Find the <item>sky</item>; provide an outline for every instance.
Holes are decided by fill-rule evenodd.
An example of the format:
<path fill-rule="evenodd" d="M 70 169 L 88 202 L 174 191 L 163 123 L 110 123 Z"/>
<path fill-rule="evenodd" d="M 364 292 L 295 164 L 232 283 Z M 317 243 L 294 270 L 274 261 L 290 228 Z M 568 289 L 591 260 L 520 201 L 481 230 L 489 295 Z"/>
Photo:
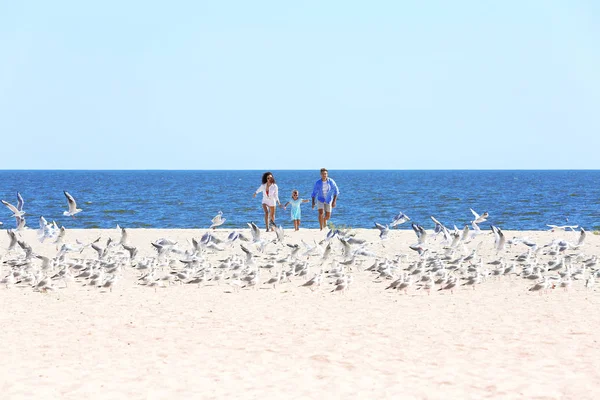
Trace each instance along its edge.
<path fill-rule="evenodd" d="M 468 1 L 164 1 L 54 1 L 0 1 L 0 169 L 255 169 L 260 170 L 305 169 L 600 169 L 600 3 L 594 0 Z"/>

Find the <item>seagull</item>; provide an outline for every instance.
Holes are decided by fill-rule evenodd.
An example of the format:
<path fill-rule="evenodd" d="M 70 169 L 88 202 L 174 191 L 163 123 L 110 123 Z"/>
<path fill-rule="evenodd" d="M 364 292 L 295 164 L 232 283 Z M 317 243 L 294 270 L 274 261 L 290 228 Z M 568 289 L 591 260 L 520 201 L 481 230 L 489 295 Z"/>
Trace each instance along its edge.
<path fill-rule="evenodd" d="M 15 230 L 18 231 L 22 231 L 25 227 L 26 220 L 25 220 L 24 216 L 17 216 L 15 217 L 16 221 L 16 226 Z"/>
<path fill-rule="evenodd" d="M 380 232 L 379 237 L 383 240 L 387 239 L 389 232 L 389 226 L 387 225 L 382 225 L 376 222 L 375 221 L 375 226 Z"/>
<path fill-rule="evenodd" d="M 7 230 L 7 234 L 9 235 L 10 240 L 9 245 L 7 249 L 7 251 L 10 251 L 14 249 L 16 245 L 18 240 L 16 234 L 11 230 Z"/>
<path fill-rule="evenodd" d="M 426 242 L 427 238 L 427 233 L 425 229 L 420 225 L 413 223 L 412 222 L 412 227 L 416 234 L 418 239 L 418 244 L 423 244 Z"/>
<path fill-rule="evenodd" d="M 421 245 L 417 244 L 418 245 L 411 245 L 408 247 L 412 250 L 417 251 L 420 257 L 421 256 L 426 253 L 427 249 L 423 248 Z"/>
<path fill-rule="evenodd" d="M 247 223 L 251 230 L 252 240 L 254 242 L 259 242 L 260 240 L 260 230 L 257 225 L 253 222 L 249 222 L 251 223 Z"/>
<path fill-rule="evenodd" d="M 211 220 L 212 223 L 209 229 L 214 229 L 219 226 L 223 224 L 226 220 L 226 218 L 222 218 L 223 213 L 222 211 L 218 211 L 217 215 Z"/>
<path fill-rule="evenodd" d="M 50 236 L 50 230 L 52 226 L 49 224 L 43 216 L 40 216 L 39 221 L 40 228 L 37 232 L 38 234 L 38 238 L 42 243 L 46 237 Z"/>
<path fill-rule="evenodd" d="M 309 287 L 314 292 L 315 288 L 320 286 L 322 282 L 322 272 L 321 272 L 317 274 L 312 278 L 300 286 L 301 287 Z"/>
<path fill-rule="evenodd" d="M 16 217 L 21 217 L 26 213 L 23 211 L 18 209 L 18 207 L 16 207 L 10 203 L 4 200 L 1 200 L 2 204 L 3 204 L 14 214 L 11 216 Z"/>
<path fill-rule="evenodd" d="M 232 247 L 233 246 L 234 241 L 238 239 L 242 240 L 243 241 L 248 241 L 248 239 L 241 233 L 236 231 L 232 231 L 228 236 L 227 241 L 227 243 L 230 243 Z"/>
<path fill-rule="evenodd" d="M 582 226 L 580 229 L 580 235 L 577 244 L 577 246 L 581 246 L 584 244 L 586 237 L 586 232 Z"/>
<path fill-rule="evenodd" d="M 330 240 L 334 237 L 337 236 L 339 237 L 339 233 L 340 233 L 338 229 L 329 229 L 328 233 L 327 233 L 325 241 L 329 241 Z"/>
<path fill-rule="evenodd" d="M 446 284 L 439 288 L 438 291 L 446 290 L 450 290 L 451 293 L 453 293 L 454 289 L 455 289 L 458 282 L 456 277 L 452 277 L 451 275 L 446 283 Z"/>
<path fill-rule="evenodd" d="M 410 221 L 410 218 L 402 212 L 399 212 L 393 219 L 390 225 L 392 228 L 398 225 L 400 225 L 408 221 Z"/>
<path fill-rule="evenodd" d="M 76 202 L 74 198 L 68 192 L 64 191 L 64 195 L 66 196 L 68 202 L 69 210 L 63 212 L 63 215 L 68 216 L 74 217 L 74 215 L 82 211 L 82 210 L 77 208 Z"/>
<path fill-rule="evenodd" d="M 246 247 L 242 245 L 239 246 L 246 255 L 246 264 L 248 265 L 252 265 L 254 264 L 253 259 L 254 255 L 251 250 Z"/>
<path fill-rule="evenodd" d="M 121 244 L 121 245 L 125 250 L 129 252 L 131 262 L 132 261 L 133 261 L 138 251 L 136 247 L 125 245 L 127 244 Z"/>
<path fill-rule="evenodd" d="M 537 283 L 528 289 L 528 291 L 539 291 L 541 296 L 542 292 L 543 291 L 547 291 L 551 285 L 547 276 L 543 276 L 543 281 Z"/>
<path fill-rule="evenodd" d="M 274 242 L 278 242 L 283 243 L 284 235 L 285 237 L 283 226 L 279 225 L 281 226 L 277 227 L 276 224 L 274 228 L 276 234 L 276 238 Z"/>
<path fill-rule="evenodd" d="M 444 241 L 449 241 L 450 239 L 449 230 L 440 222 L 435 218 L 435 217 L 431 216 L 430 217 L 435 224 L 434 233 L 435 237 L 436 236 L 440 233 L 442 233 L 444 237 Z"/>
<path fill-rule="evenodd" d="M 128 235 L 126 229 L 124 228 L 120 228 L 121 233 L 121 237 L 119 243 L 116 245 L 121 245 L 123 246 L 127 244 Z"/>
<path fill-rule="evenodd" d="M 493 225 L 490 225 L 493 232 L 495 236 L 495 248 L 497 252 L 498 252 L 504 249 L 505 243 L 505 239 L 504 235 L 501 230 L 501 229 Z"/>
<path fill-rule="evenodd" d="M 554 232 L 555 230 L 559 230 L 566 231 L 567 229 L 571 229 L 573 232 L 577 227 L 578 229 L 578 225 L 571 225 L 559 226 L 555 225 L 547 224 L 548 227 L 550 227 L 550 231 Z"/>
<path fill-rule="evenodd" d="M 471 220 L 472 223 L 479 224 L 486 221 L 489 216 L 489 214 L 487 211 L 480 215 L 471 208 L 470 209 L 475 218 L 472 222 Z"/>

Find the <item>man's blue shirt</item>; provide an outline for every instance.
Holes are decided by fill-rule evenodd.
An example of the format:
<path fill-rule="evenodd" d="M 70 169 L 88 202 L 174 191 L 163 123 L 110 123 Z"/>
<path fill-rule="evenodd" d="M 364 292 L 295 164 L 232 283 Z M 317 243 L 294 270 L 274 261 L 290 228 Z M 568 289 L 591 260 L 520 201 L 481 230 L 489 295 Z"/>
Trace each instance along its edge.
<path fill-rule="evenodd" d="M 339 196 L 339 191 L 338 187 L 333 179 L 327 178 L 326 182 L 329 184 L 329 190 L 327 193 L 326 198 L 323 194 L 323 183 L 325 182 L 320 179 L 315 183 L 311 197 L 313 198 L 316 197 L 318 201 L 325 203 L 331 203 L 334 196 Z"/>

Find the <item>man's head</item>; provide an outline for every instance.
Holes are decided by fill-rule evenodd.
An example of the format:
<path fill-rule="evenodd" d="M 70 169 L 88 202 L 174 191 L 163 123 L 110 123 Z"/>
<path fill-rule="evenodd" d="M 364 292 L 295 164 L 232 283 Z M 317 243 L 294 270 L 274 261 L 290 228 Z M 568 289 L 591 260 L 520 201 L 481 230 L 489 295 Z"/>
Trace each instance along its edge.
<path fill-rule="evenodd" d="M 321 177 L 321 178 L 324 182 L 328 177 L 328 170 L 326 168 L 322 168 L 320 171 Z"/>

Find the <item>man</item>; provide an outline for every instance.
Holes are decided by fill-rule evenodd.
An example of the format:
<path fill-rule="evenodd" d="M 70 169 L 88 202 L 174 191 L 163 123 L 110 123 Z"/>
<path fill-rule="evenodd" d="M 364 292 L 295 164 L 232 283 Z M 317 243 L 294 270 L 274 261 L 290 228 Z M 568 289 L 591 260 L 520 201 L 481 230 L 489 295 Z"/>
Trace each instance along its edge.
<path fill-rule="evenodd" d="M 328 177 L 328 170 L 324 168 L 320 169 L 321 178 L 315 183 L 312 194 L 312 210 L 315 206 L 315 197 L 318 203 L 318 208 L 320 229 L 322 230 L 327 226 L 327 222 L 330 218 L 332 209 L 336 207 L 336 201 L 339 194 L 339 190 L 334 180 Z"/>

